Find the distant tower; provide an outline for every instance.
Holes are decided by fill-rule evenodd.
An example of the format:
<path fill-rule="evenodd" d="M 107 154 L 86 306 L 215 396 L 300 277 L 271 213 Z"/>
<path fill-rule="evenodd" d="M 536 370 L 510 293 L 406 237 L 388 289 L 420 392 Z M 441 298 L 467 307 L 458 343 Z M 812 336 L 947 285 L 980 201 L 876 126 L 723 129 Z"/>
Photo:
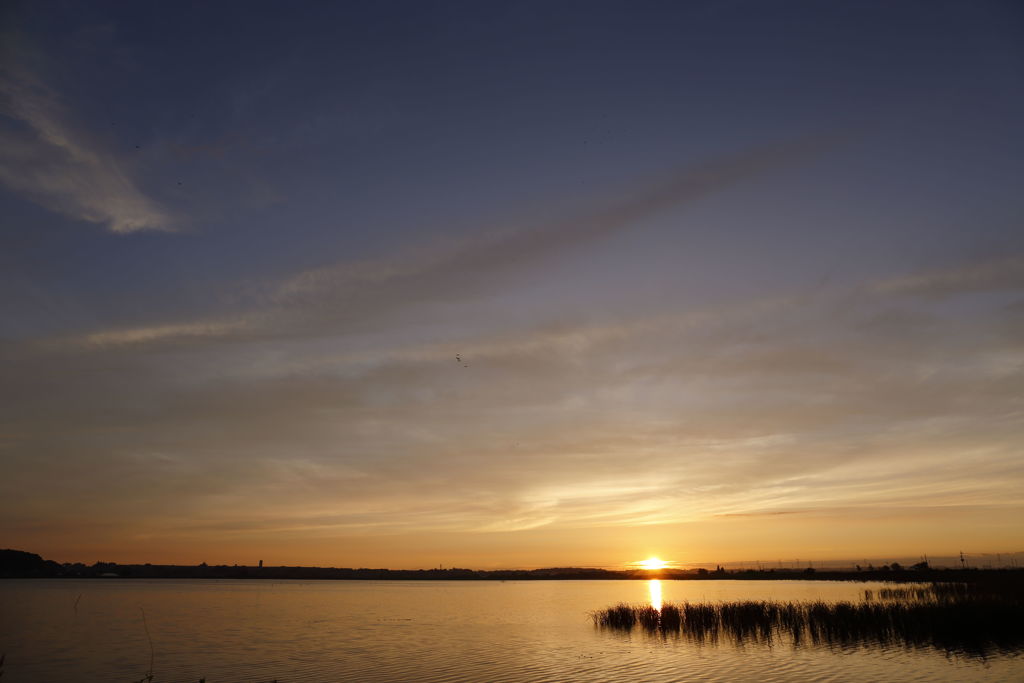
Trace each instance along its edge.
<path fill-rule="evenodd" d="M 262 568 L 263 566 L 263 560 L 259 560 L 259 568 Z"/>

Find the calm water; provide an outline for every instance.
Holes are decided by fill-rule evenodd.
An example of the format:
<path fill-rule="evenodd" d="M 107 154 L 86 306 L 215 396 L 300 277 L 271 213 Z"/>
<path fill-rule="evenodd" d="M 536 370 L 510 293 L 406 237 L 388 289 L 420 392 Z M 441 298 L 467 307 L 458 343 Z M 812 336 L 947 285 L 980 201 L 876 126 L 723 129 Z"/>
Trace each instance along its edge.
<path fill-rule="evenodd" d="M 639 603 L 661 596 L 664 601 L 762 599 L 795 600 L 858 600 L 863 590 L 880 584 L 785 581 L 616 581 L 434 582 L 86 580 L 0 580 L 0 651 L 7 653 L 3 682 L 135 682 L 149 671 L 150 651 L 141 606 L 153 645 L 156 683 L 194 683 L 204 676 L 208 683 L 376 681 L 759 681 L 1024 681 L 1024 656 L 998 656 L 983 662 L 934 652 L 870 647 L 837 650 L 767 646 L 701 645 L 639 633 L 619 634 L 595 629 L 588 612 L 621 601 Z"/>

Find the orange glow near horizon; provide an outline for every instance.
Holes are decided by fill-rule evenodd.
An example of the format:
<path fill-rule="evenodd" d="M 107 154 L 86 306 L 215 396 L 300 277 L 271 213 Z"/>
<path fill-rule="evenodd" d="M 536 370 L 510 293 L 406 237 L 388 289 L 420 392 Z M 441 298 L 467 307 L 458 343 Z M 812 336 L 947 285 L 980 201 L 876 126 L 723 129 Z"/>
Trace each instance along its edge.
<path fill-rule="evenodd" d="M 668 563 L 656 557 L 651 557 L 636 564 L 641 568 L 647 570 L 659 570 L 668 566 Z"/>

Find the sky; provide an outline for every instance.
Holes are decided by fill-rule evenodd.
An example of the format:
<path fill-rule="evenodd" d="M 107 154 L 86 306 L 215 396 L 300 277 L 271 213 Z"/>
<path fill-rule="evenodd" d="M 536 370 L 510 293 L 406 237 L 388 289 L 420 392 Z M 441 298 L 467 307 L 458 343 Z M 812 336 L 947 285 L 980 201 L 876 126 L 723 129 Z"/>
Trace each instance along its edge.
<path fill-rule="evenodd" d="M 619 566 L 654 555 L 677 564 L 1024 552 L 1024 134 L 1024 10 L 1016 2 L 719 2 L 339 2 L 4 2 L 0 23 L 0 544 L 60 561 L 419 567 Z"/>

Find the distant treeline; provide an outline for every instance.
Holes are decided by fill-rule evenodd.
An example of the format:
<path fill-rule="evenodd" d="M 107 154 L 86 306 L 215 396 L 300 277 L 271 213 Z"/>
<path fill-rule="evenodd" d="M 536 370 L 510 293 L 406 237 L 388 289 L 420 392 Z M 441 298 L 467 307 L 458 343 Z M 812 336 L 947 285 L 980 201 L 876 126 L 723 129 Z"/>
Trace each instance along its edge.
<path fill-rule="evenodd" d="M 335 568 L 291 566 L 195 565 L 121 564 L 109 562 L 97 562 L 91 565 L 80 563 L 57 563 L 30 552 L 0 549 L 0 578 L 163 578 L 242 579 L 403 580 L 632 580 L 643 579 L 708 580 L 712 579 L 755 580 L 808 579 L 817 580 L 954 581 L 971 581 L 983 575 L 1008 574 L 1024 575 L 1024 569 L 932 569 L 923 563 L 906 569 L 897 564 L 857 571 L 840 571 L 805 569 L 728 570 L 721 568 L 714 570 L 701 569 L 625 570 L 568 567 L 527 570 L 476 570 L 461 568 L 406 570 L 362 568 Z"/>

